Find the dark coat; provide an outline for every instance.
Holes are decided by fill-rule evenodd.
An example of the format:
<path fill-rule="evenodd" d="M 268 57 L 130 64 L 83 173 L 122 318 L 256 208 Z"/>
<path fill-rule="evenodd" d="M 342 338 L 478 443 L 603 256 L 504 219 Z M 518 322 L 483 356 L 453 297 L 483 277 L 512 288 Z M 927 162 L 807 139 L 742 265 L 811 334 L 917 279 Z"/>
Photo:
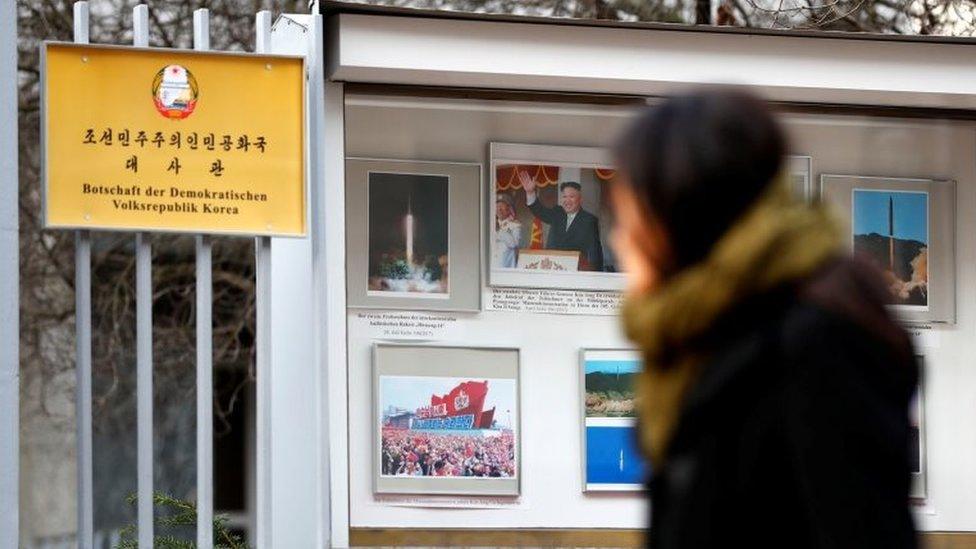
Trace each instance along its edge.
<path fill-rule="evenodd" d="M 578 211 L 570 226 L 566 228 L 567 214 L 561 206 L 549 207 L 542 205 L 540 200 L 536 199 L 529 207 L 530 211 L 537 217 L 550 226 L 546 245 L 547 249 L 579 251 L 585 260 L 587 270 L 598 271 L 603 271 L 603 252 L 600 238 L 598 217 L 582 209 Z"/>
<path fill-rule="evenodd" d="M 721 318 L 701 343 L 711 354 L 685 401 L 663 466 L 655 470 L 651 485 L 651 547 L 658 549 L 739 547 L 896 549 L 917 547 L 908 498 L 910 484 L 908 407 L 918 380 L 917 364 L 907 334 L 890 320 L 883 305 L 885 290 L 876 284 L 878 274 L 851 260 L 837 260 L 804 282 L 744 302 Z"/>

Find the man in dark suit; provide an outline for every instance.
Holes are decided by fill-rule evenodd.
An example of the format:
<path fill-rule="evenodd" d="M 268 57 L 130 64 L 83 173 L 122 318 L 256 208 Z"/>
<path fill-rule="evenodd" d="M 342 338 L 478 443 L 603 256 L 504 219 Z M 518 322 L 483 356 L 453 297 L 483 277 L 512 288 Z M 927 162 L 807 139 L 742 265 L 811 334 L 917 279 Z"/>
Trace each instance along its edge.
<path fill-rule="evenodd" d="M 553 207 L 546 207 L 537 198 L 535 181 L 526 171 L 519 171 L 519 178 L 526 193 L 526 203 L 531 212 L 550 227 L 546 245 L 547 249 L 579 251 L 582 258 L 580 270 L 603 271 L 603 252 L 599 232 L 599 222 L 596 216 L 582 209 L 582 195 L 580 183 L 569 181 L 559 184 L 560 198 L 560 205 Z"/>

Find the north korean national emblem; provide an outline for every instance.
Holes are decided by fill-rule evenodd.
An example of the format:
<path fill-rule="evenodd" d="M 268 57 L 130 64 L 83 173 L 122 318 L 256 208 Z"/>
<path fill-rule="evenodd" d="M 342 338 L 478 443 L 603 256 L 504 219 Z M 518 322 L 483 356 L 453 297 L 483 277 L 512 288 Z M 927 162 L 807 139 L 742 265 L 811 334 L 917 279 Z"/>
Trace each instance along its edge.
<path fill-rule="evenodd" d="M 186 67 L 176 64 L 172 64 L 164 67 L 157 73 L 153 81 L 152 91 L 155 107 L 160 114 L 169 119 L 176 120 L 184 119 L 192 114 L 197 104 L 199 89 L 197 82 L 193 75 Z"/>

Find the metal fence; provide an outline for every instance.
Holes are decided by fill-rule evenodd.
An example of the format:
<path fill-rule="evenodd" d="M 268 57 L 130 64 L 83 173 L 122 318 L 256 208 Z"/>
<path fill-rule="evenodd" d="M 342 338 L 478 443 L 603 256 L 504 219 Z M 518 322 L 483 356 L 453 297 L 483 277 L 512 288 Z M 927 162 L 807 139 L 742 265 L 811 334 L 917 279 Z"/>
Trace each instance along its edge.
<path fill-rule="evenodd" d="M 76 233 L 75 285 L 76 297 L 76 383 L 78 510 L 78 536 L 38 540 L 36 548 L 78 547 L 99 549 L 119 543 L 119 532 L 94 532 L 93 508 L 92 355 L 91 232 L 79 229 Z M 196 235 L 196 339 L 197 547 L 210 549 L 213 545 L 212 306 L 212 249 L 209 235 Z M 136 233 L 134 237 L 136 258 L 137 484 L 137 509 L 138 541 L 140 547 L 153 547 L 153 463 L 152 248 L 147 233 Z M 256 544 L 262 547 L 270 546 L 267 528 L 269 509 L 270 469 L 266 443 L 270 423 L 268 415 L 270 347 L 269 343 L 271 248 L 271 237 L 256 237 L 255 242 L 257 321 L 257 499 Z M 149 47 L 149 13 L 147 4 L 133 8 L 133 47 Z M 89 42 L 89 2 L 79 1 L 74 4 L 74 42 L 84 44 Z M 209 50 L 209 13 L 206 8 L 194 11 L 194 50 Z M 271 12 L 263 11 L 256 14 L 256 53 L 270 53 Z"/>

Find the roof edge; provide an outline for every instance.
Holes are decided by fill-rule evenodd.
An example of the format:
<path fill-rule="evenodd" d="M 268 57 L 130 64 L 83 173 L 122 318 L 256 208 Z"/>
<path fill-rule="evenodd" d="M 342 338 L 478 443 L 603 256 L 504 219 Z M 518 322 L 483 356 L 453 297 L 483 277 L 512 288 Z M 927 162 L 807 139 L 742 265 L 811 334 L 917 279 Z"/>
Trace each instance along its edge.
<path fill-rule="evenodd" d="M 337 0 L 322 0 L 319 4 L 319 12 L 324 18 L 340 14 L 352 14 L 453 20 L 573 26 L 580 27 L 617 28 L 659 31 L 758 36 L 767 36 L 797 38 L 914 43 L 971 45 L 976 44 L 976 38 L 947 36 L 885 34 L 838 31 L 770 29 L 732 26 L 695 25 L 657 22 L 628 22 L 624 21 L 545 17 L 490 13 L 482 13 L 375 5 Z"/>

